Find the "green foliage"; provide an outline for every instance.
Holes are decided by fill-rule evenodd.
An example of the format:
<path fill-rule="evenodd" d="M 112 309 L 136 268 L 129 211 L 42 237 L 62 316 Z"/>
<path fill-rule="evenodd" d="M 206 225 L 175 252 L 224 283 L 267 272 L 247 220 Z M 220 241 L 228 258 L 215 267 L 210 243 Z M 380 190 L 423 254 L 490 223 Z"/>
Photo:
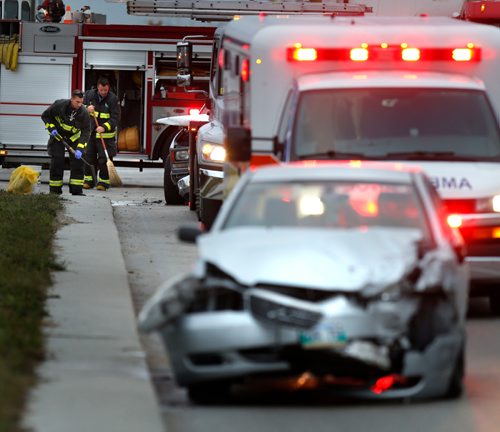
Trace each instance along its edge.
<path fill-rule="evenodd" d="M 18 424 L 23 410 L 28 390 L 35 381 L 34 370 L 40 360 L 44 359 L 44 341 L 41 323 L 46 314 L 45 309 L 46 289 L 51 284 L 50 271 L 59 267 L 54 260 L 52 249 L 52 243 L 56 228 L 56 217 L 62 206 L 59 197 L 52 195 L 14 195 L 0 191 L 0 354 L 0 432 L 20 431 Z"/>

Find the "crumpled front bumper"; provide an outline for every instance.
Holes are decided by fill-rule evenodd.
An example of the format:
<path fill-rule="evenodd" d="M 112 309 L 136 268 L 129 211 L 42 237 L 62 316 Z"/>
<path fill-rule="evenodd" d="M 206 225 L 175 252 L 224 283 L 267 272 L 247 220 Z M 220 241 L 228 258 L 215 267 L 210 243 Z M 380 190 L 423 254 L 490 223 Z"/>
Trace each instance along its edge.
<path fill-rule="evenodd" d="M 287 319 L 287 313 L 274 309 L 274 315 L 267 310 L 267 319 L 254 310 L 202 312 L 185 314 L 172 325 L 164 326 L 160 333 L 168 352 L 177 381 L 181 385 L 189 385 L 210 380 L 236 380 L 261 375 L 298 376 L 307 371 L 332 381 L 332 377 L 352 375 L 355 379 L 359 379 L 365 384 L 349 387 L 342 386 L 342 392 L 356 397 L 399 398 L 403 397 L 424 398 L 442 395 L 446 390 L 456 359 L 464 345 L 463 329 L 457 324 L 448 324 L 448 331 L 433 335 L 427 346 L 418 348 L 412 347 L 406 336 L 408 327 L 419 306 L 419 301 L 414 299 L 397 303 L 383 302 L 374 303 L 366 309 L 347 300 L 343 296 L 330 303 L 327 312 L 309 329 L 290 326 L 276 320 Z M 411 379 L 411 385 L 399 387 L 376 394 L 370 388 L 376 378 L 389 374 L 397 374 Z M 320 335 L 322 331 L 329 334 L 323 340 Z"/>

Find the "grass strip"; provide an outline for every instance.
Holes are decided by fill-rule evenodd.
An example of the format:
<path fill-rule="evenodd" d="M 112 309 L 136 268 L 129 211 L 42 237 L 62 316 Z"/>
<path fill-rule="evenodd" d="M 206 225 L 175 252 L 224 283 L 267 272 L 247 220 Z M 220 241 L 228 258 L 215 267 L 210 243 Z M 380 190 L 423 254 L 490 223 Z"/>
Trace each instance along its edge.
<path fill-rule="evenodd" d="M 52 244 L 57 225 L 56 219 L 62 205 L 58 196 L 41 194 L 27 195 L 12 195 L 0 190 L 0 432 L 8 432 L 21 431 L 20 423 L 29 389 L 35 382 L 35 368 L 44 357 L 44 340 L 41 322 L 46 315 L 45 304 L 47 289 L 51 283 L 50 270 L 61 269 L 55 261 Z"/>

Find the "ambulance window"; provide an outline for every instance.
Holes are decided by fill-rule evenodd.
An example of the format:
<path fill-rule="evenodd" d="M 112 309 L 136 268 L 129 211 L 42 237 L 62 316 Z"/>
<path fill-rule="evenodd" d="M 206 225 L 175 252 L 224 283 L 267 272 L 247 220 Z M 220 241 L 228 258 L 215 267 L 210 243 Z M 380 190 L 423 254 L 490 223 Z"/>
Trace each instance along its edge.
<path fill-rule="evenodd" d="M 278 142 L 282 147 L 285 143 L 286 137 L 287 132 L 290 128 L 292 117 L 292 111 L 294 106 L 294 102 L 295 98 L 293 96 L 297 93 L 290 91 L 287 96 L 282 114 L 278 131 L 278 135 L 277 138 Z"/>
<path fill-rule="evenodd" d="M 230 70 L 231 66 L 230 61 L 231 63 L 231 57 L 230 53 L 226 48 L 224 51 L 224 69 L 226 70 Z"/>
<path fill-rule="evenodd" d="M 239 76 L 240 68 L 240 57 L 235 55 L 234 64 L 233 72 L 235 76 Z"/>
<path fill-rule="evenodd" d="M 500 132 L 494 111 L 483 91 L 459 89 L 424 88 L 359 88 L 361 89 L 303 91 L 299 97 L 293 135 L 295 154 L 299 157 L 321 156 L 337 158 L 353 157 L 379 159 L 445 160 L 450 161 L 500 161 Z"/>
<path fill-rule="evenodd" d="M 222 42 L 220 39 L 216 38 L 214 40 L 212 53 L 211 66 L 212 66 L 211 73 L 212 90 L 214 95 L 221 96 L 223 93 L 222 89 L 223 77 L 223 69 L 224 68 L 220 67 L 219 59 L 222 54 L 223 57 L 223 50 L 221 46 Z"/>

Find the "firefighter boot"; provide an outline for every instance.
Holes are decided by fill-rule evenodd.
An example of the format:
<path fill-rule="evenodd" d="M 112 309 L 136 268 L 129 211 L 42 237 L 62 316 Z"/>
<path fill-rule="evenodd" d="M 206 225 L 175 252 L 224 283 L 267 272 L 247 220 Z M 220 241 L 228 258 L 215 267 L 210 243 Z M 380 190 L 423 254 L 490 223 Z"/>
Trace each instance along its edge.
<path fill-rule="evenodd" d="M 94 180 L 92 176 L 90 175 L 85 174 L 84 177 L 83 189 L 92 189 L 94 186 Z"/>
<path fill-rule="evenodd" d="M 62 188 L 50 187 L 50 194 L 61 195 L 62 193 Z"/>

